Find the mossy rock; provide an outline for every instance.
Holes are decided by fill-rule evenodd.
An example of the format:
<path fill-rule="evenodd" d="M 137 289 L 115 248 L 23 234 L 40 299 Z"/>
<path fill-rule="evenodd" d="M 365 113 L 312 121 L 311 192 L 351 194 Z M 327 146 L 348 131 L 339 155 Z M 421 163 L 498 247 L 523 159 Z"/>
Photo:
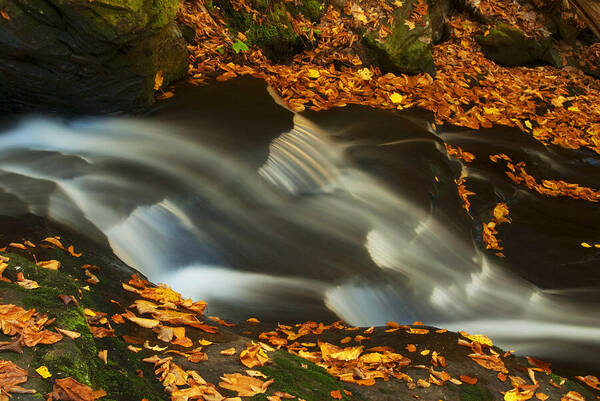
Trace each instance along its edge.
<path fill-rule="evenodd" d="M 562 63 L 550 37 L 534 38 L 528 37 L 520 30 L 507 25 L 503 23 L 498 23 L 490 28 L 488 34 L 476 36 L 476 40 L 481 46 L 485 56 L 499 64 L 512 67 L 530 65 L 537 63 L 547 63 L 557 67 L 561 67 Z"/>
<path fill-rule="evenodd" d="M 414 74 L 423 73 L 435 74 L 435 69 L 432 52 L 433 36 L 432 26 L 428 15 L 425 27 L 417 26 L 412 29 L 406 24 L 407 18 L 414 8 L 416 1 L 407 1 L 394 12 L 394 22 L 391 28 L 392 32 L 386 39 L 379 38 L 375 32 L 367 32 L 363 34 L 362 41 L 368 50 L 360 56 L 365 64 L 376 64 L 385 72 Z"/>
<path fill-rule="evenodd" d="M 282 62 L 299 52 L 308 48 L 312 45 L 306 37 L 299 35 L 293 30 L 290 15 L 294 17 L 300 14 L 314 22 L 319 21 L 326 7 L 325 2 L 318 0 L 303 0 L 293 3 L 280 0 L 255 0 L 251 2 L 253 8 L 257 10 L 265 17 L 262 22 L 258 22 L 253 19 L 251 14 L 241 10 L 235 10 L 229 0 L 216 0 L 212 3 L 223 13 L 231 31 L 244 33 L 248 39 L 246 44 L 250 46 L 255 45 L 261 48 L 266 56 L 272 60 Z"/>
<path fill-rule="evenodd" d="M 179 0 L 36 0 L 0 0 L 0 8 L 11 18 L 0 23 L 0 111 L 69 111 L 75 113 L 99 114 L 121 111 L 142 111 L 154 101 L 154 79 L 158 71 L 163 71 L 164 84 L 186 75 L 188 64 L 186 42 L 174 22 Z"/>

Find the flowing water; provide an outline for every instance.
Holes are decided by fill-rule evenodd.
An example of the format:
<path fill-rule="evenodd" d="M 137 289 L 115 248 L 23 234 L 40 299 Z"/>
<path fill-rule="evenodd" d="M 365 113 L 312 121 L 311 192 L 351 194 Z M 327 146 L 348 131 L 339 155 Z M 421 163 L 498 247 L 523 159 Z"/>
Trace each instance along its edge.
<path fill-rule="evenodd" d="M 532 174 L 598 187 L 600 159 L 588 153 L 547 148 L 515 130 L 497 128 L 478 132 L 451 127 L 436 129 L 425 112 L 390 113 L 356 106 L 324 112 L 295 115 L 276 104 L 259 81 L 242 80 L 204 88 L 181 87 L 176 97 L 147 118 L 85 118 L 66 120 L 32 117 L 10 120 L 0 136 L 0 215 L 16 216 L 29 213 L 55 220 L 98 242 L 108 241 L 117 256 L 156 282 L 165 282 L 185 295 L 209 302 L 209 312 L 231 320 L 255 316 L 265 321 L 331 320 L 341 318 L 354 325 L 383 325 L 386 321 L 411 322 L 416 320 L 450 329 L 486 333 L 504 347 L 597 371 L 600 351 L 600 250 L 579 247 L 580 242 L 600 242 L 598 204 L 564 198 L 546 198 L 510 183 L 501 167 L 489 162 L 487 155 L 506 152 L 515 160 L 526 160 Z M 500 228 L 505 260 L 481 252 L 479 229 L 496 202 L 508 202 L 513 222 Z M 462 208 L 454 182 L 462 174 L 469 176 L 469 189 L 477 193 L 469 217 Z M 444 142 L 475 152 L 477 159 L 466 168 L 446 157 Z"/>

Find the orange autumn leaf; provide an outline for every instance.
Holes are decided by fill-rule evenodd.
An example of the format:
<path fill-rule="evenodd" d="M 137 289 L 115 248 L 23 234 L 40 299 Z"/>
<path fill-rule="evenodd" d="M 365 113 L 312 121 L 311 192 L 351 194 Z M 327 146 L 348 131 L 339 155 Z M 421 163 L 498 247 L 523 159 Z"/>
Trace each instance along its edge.
<path fill-rule="evenodd" d="M 60 237 L 48 237 L 44 239 L 43 242 L 47 242 L 61 249 L 65 250 L 65 249 L 60 240 Z"/>
<path fill-rule="evenodd" d="M 416 346 L 413 344 L 409 344 L 405 347 L 408 352 L 415 352 L 416 350 Z"/>
<path fill-rule="evenodd" d="M 231 356 L 235 355 L 237 351 L 236 350 L 234 347 L 232 347 L 220 351 L 219 353 L 222 355 Z"/>
<path fill-rule="evenodd" d="M 106 395 L 106 393 L 102 390 L 94 390 L 90 387 L 77 381 L 71 377 L 68 377 L 63 379 L 58 379 L 54 382 L 54 386 L 51 395 L 51 400 L 76 401 L 93 401 Z"/>
<path fill-rule="evenodd" d="M 477 383 L 478 379 L 474 377 L 471 377 L 466 375 L 462 375 L 459 377 L 461 381 L 473 385 Z"/>
<path fill-rule="evenodd" d="M 78 258 L 82 256 L 82 253 L 76 253 L 73 245 L 70 245 L 67 250 L 70 255 L 74 257 Z"/>
<path fill-rule="evenodd" d="M 92 326 L 91 325 L 90 330 L 94 338 L 98 338 L 113 337 L 114 335 L 114 330 L 96 326 Z"/>
<path fill-rule="evenodd" d="M 265 393 L 268 387 L 275 379 L 271 379 L 263 382 L 262 380 L 252 377 L 243 375 L 238 373 L 232 374 L 224 374 L 221 378 L 222 381 L 219 384 L 220 387 L 237 392 L 238 397 L 251 397 L 255 395 Z"/>
<path fill-rule="evenodd" d="M 8 392 L 11 392 L 13 388 L 19 388 L 18 385 L 26 382 L 27 380 L 28 374 L 27 370 L 21 368 L 12 362 L 10 361 L 0 360 L 0 389 L 3 389 Z"/>
<path fill-rule="evenodd" d="M 61 264 L 59 261 L 55 260 L 49 260 L 47 261 L 41 261 L 37 263 L 37 266 L 47 269 L 52 270 L 57 270 L 60 268 Z"/>
<path fill-rule="evenodd" d="M 535 394 L 536 398 L 540 400 L 541 401 L 546 401 L 549 397 L 549 396 L 543 393 L 538 392 L 538 393 Z"/>
<path fill-rule="evenodd" d="M 340 390 L 335 390 L 330 392 L 330 396 L 334 399 L 340 400 L 342 397 Z"/>
<path fill-rule="evenodd" d="M 171 344 L 176 345 L 177 345 L 188 348 L 193 346 L 193 342 L 190 338 L 186 337 L 179 337 L 174 340 L 171 341 Z"/>
<path fill-rule="evenodd" d="M 80 337 L 81 335 L 81 334 L 77 332 L 59 328 L 56 328 L 60 333 L 71 339 L 75 339 Z"/>
<path fill-rule="evenodd" d="M 600 391 L 600 381 L 597 377 L 589 375 L 584 377 L 580 376 L 576 376 L 574 377 L 587 385 L 592 388 Z"/>
<path fill-rule="evenodd" d="M 586 401 L 584 397 L 579 393 L 575 391 L 570 391 L 561 397 L 561 401 Z"/>
<path fill-rule="evenodd" d="M 270 361 L 270 359 L 260 344 L 255 344 L 249 346 L 244 350 L 240 354 L 240 360 L 243 365 L 251 369 L 258 366 L 263 366 Z"/>
<path fill-rule="evenodd" d="M 160 321 L 152 319 L 140 318 L 134 315 L 133 316 L 127 315 L 124 317 L 141 327 L 146 328 L 153 328 L 157 327 L 160 323 Z"/>

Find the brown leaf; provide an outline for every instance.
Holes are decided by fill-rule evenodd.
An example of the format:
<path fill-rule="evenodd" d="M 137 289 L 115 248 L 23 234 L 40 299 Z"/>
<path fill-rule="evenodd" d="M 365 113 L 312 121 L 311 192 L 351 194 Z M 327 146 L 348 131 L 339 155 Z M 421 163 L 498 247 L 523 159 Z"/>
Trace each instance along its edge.
<path fill-rule="evenodd" d="M 275 379 L 271 379 L 265 382 L 259 379 L 237 373 L 233 374 L 224 374 L 221 378 L 222 380 L 219 384 L 220 387 L 234 391 L 236 391 L 239 397 L 251 397 L 255 395 L 265 393 L 267 388 Z"/>
<path fill-rule="evenodd" d="M 10 393 L 13 387 L 19 384 L 25 383 L 27 380 L 27 370 L 21 368 L 12 362 L 10 361 L 0 360 L 0 389 L 4 389 Z"/>
<path fill-rule="evenodd" d="M 60 333 L 72 339 L 80 338 L 81 334 L 77 332 L 59 328 L 56 328 Z"/>
<path fill-rule="evenodd" d="M 77 381 L 71 377 L 68 377 L 63 379 L 57 379 L 54 384 L 53 390 L 51 394 L 51 400 L 56 401 L 93 401 L 106 395 L 106 393 L 102 390 L 95 391 L 88 386 Z"/>

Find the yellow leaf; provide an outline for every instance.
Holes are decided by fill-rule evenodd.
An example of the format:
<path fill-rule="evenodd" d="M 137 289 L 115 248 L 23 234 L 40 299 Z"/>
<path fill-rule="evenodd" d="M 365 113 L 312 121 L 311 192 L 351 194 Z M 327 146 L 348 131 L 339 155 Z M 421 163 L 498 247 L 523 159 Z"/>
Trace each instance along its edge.
<path fill-rule="evenodd" d="M 400 94 L 396 92 L 395 92 L 390 95 L 390 101 L 391 99 L 392 103 L 397 104 L 402 103 L 402 102 L 404 99 L 404 97 Z"/>
<path fill-rule="evenodd" d="M 414 22 L 407 20 L 403 23 L 407 26 L 408 26 L 409 30 L 411 30 L 415 29 L 416 26 Z"/>
<path fill-rule="evenodd" d="M 60 268 L 61 264 L 59 261 L 55 260 L 49 260 L 47 261 L 41 261 L 37 263 L 37 266 L 47 269 L 52 270 L 57 270 Z"/>
<path fill-rule="evenodd" d="M 46 379 L 52 376 L 52 374 L 51 374 L 46 366 L 41 366 L 38 368 L 34 370 L 43 378 Z"/>
<path fill-rule="evenodd" d="M 372 79 L 372 75 L 371 71 L 367 68 L 362 68 L 357 71 L 358 76 L 363 80 L 368 81 Z"/>
<path fill-rule="evenodd" d="M 591 245 L 590 244 L 586 242 L 582 242 L 581 245 L 582 247 L 587 248 L 591 248 Z"/>
<path fill-rule="evenodd" d="M 261 322 L 256 318 L 250 318 L 245 321 L 249 324 L 258 324 Z"/>
<path fill-rule="evenodd" d="M 474 335 L 471 335 L 463 331 L 462 331 L 458 333 L 472 341 L 474 341 L 484 345 L 493 346 L 493 341 L 486 336 L 481 334 Z"/>
<path fill-rule="evenodd" d="M 163 73 L 160 69 L 159 71 L 157 71 L 154 82 L 154 90 L 156 90 L 160 89 L 163 85 L 164 81 Z"/>
<path fill-rule="evenodd" d="M 307 76 L 310 78 L 315 79 L 320 77 L 320 74 L 318 70 L 313 69 L 309 69 L 308 72 Z"/>
<path fill-rule="evenodd" d="M 568 107 L 569 112 L 570 111 L 574 111 L 578 112 L 581 110 L 576 106 L 572 106 Z"/>
<path fill-rule="evenodd" d="M 490 107 L 490 108 L 483 107 L 484 113 L 486 114 L 495 115 L 500 114 L 500 110 L 494 107 Z"/>
<path fill-rule="evenodd" d="M 529 129 L 532 129 L 533 127 L 530 121 L 529 120 L 525 120 L 524 122 L 525 126 Z"/>

